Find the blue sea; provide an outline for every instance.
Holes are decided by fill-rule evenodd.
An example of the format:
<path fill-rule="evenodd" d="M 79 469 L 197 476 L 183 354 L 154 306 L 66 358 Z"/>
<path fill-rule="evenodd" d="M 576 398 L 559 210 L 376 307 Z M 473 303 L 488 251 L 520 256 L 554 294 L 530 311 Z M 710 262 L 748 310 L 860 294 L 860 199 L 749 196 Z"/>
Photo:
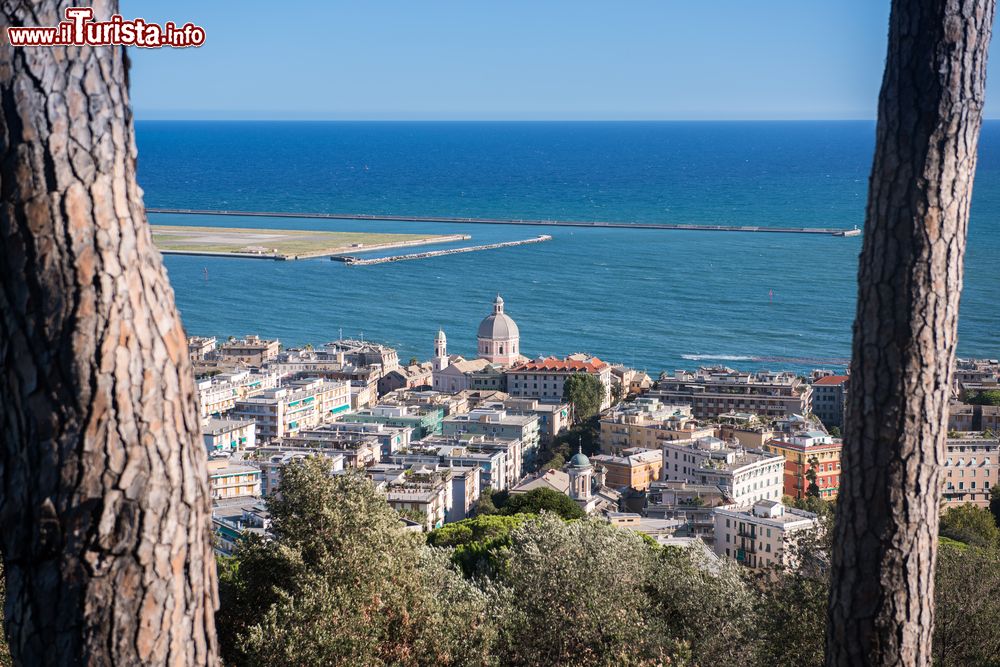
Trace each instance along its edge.
<path fill-rule="evenodd" d="M 528 356 L 584 352 L 651 371 L 721 363 L 744 369 L 836 367 L 850 352 L 859 238 L 742 233 L 183 216 L 150 215 L 152 223 L 306 229 L 470 234 L 476 244 L 550 234 L 548 243 L 364 267 L 351 267 L 325 259 L 290 262 L 181 256 L 164 257 L 188 333 L 223 336 L 257 333 L 294 345 L 361 336 L 397 347 L 402 358 L 430 358 L 437 328 L 447 331 L 450 352 L 474 356 L 476 327 L 499 292 L 520 328 L 522 349 Z M 852 228 L 862 225 L 874 136 L 872 122 L 148 122 L 138 122 L 139 180 L 149 207 L 721 224 Z M 1000 122 L 986 122 L 982 133 L 961 309 L 959 355 L 1000 357 Z"/>

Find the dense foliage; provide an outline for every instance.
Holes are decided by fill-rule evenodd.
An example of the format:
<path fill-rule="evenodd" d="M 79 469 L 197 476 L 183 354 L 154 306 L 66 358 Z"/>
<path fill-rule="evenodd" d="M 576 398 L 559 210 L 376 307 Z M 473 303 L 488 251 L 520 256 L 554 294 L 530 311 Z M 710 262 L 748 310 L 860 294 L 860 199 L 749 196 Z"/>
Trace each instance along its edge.
<path fill-rule="evenodd" d="M 463 578 L 444 553 L 423 546 L 421 536 L 401 529 L 399 517 L 369 481 L 357 475 L 331 476 L 327 458 L 315 457 L 290 464 L 284 470 L 281 498 L 269 501 L 274 539 L 247 538 L 238 548 L 231 563 L 220 571 L 220 633 L 226 661 L 250 665 L 389 664 L 400 665 L 481 664 L 489 661 L 488 650 L 494 642 L 489 595 Z"/>
<path fill-rule="evenodd" d="M 1000 406 L 1000 390 L 981 390 L 983 391 L 978 391 L 966 397 L 966 402 L 970 404 L 992 406 Z"/>
<path fill-rule="evenodd" d="M 503 504 L 498 506 L 498 513 L 506 515 L 529 514 L 538 514 L 544 511 L 553 513 L 564 519 L 582 519 L 585 515 L 579 504 L 564 494 L 550 489 L 541 488 L 522 493 L 505 495 L 496 494 L 495 499 L 503 498 Z"/>
<path fill-rule="evenodd" d="M 939 531 L 942 536 L 973 546 L 985 548 L 1000 548 L 1000 529 L 989 510 L 969 504 L 965 504 L 949 508 L 942 514 Z"/>
<path fill-rule="evenodd" d="M 274 539 L 246 538 L 232 558 L 220 561 L 220 635 L 227 664 L 362 665 L 729 665 L 740 667 L 822 665 L 828 584 L 830 505 L 815 497 L 796 502 L 825 511 L 826 530 L 799 545 L 801 569 L 752 573 L 728 561 L 717 561 L 692 550 L 659 546 L 633 532 L 593 519 L 565 520 L 540 502 L 535 513 L 481 515 L 422 535 L 404 531 L 397 515 L 368 481 L 353 475 L 332 476 L 322 459 L 308 459 L 286 469 L 281 500 L 271 501 Z M 936 663 L 943 665 L 988 665 L 1000 651 L 1000 550 L 969 544 L 983 541 L 980 530 L 954 531 L 968 542 L 943 537 L 937 572 Z M 953 512 L 943 526 L 980 526 L 985 510 Z"/>
<path fill-rule="evenodd" d="M 564 383 L 563 390 L 563 399 L 573 404 L 576 421 L 583 422 L 598 414 L 605 397 L 605 387 L 598 377 L 585 373 L 577 373 L 567 378 Z"/>

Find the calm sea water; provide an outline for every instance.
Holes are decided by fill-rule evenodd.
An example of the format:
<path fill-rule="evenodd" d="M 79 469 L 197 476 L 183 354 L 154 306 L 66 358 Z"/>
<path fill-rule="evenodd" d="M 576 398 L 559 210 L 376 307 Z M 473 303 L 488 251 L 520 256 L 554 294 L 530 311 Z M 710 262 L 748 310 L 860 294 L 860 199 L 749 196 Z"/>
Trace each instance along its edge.
<path fill-rule="evenodd" d="M 499 291 L 520 327 L 524 352 L 529 355 L 585 352 L 655 371 L 719 362 L 743 368 L 810 368 L 820 364 L 755 360 L 759 358 L 839 358 L 849 356 L 859 238 L 634 230 L 208 217 L 153 215 L 153 223 L 392 232 L 469 233 L 476 243 L 552 234 L 553 242 L 369 267 L 348 267 L 328 259 L 293 262 L 171 256 L 164 258 L 185 324 L 190 333 L 224 336 L 255 332 L 293 345 L 358 335 L 398 347 L 401 357 L 429 358 L 438 326 L 447 330 L 450 352 L 474 355 L 476 327 Z M 423 123 L 139 122 L 139 179 L 151 207 L 375 213 L 652 222 L 843 227 L 862 226 L 875 124 L 866 122 L 732 123 Z M 1000 357 L 1000 122 L 988 122 L 983 129 L 961 312 L 959 354 Z"/>

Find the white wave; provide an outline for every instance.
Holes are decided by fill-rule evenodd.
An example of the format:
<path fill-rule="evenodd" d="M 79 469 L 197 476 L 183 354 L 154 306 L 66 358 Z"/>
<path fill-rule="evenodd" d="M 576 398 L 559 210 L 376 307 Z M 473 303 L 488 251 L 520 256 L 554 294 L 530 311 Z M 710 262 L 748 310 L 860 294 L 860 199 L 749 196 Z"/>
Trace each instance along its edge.
<path fill-rule="evenodd" d="M 737 361 L 753 361 L 755 358 L 751 356 L 737 355 L 723 355 L 701 354 L 682 354 L 681 357 L 687 360 L 699 361 L 708 360 Z"/>

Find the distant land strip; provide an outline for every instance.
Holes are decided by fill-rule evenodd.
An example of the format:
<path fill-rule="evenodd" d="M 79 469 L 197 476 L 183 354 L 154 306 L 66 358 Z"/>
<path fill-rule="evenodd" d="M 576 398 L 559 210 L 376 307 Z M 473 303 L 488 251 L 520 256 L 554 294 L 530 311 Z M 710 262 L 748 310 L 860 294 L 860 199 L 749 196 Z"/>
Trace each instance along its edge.
<path fill-rule="evenodd" d="M 565 220 L 513 219 L 436 216 L 420 216 L 340 213 L 304 213 L 158 208 L 151 207 L 146 209 L 148 213 L 162 214 L 235 216 L 376 221 L 440 223 L 485 224 L 535 226 L 550 226 L 666 230 L 785 233 L 824 235 L 843 237 L 859 236 L 862 230 L 830 228 L 689 224 L 600 222 Z"/>

